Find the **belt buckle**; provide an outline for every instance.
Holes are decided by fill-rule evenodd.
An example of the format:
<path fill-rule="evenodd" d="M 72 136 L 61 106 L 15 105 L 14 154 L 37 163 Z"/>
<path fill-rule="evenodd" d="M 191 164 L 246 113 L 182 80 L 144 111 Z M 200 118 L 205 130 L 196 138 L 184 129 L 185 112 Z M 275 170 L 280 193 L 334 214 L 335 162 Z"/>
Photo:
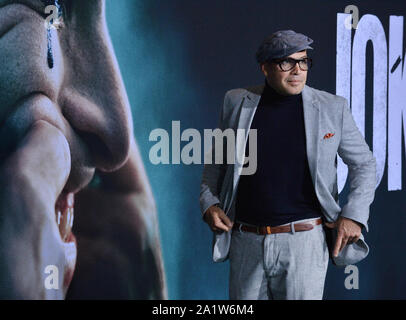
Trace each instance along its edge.
<path fill-rule="evenodd" d="M 270 226 L 266 226 L 266 228 L 267 234 L 271 234 L 271 227 Z"/>

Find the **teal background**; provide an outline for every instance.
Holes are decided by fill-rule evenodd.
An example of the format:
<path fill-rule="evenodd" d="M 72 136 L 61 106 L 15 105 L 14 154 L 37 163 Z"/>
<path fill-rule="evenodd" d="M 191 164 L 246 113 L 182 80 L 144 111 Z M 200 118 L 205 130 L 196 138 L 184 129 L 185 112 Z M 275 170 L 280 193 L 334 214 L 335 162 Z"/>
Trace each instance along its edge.
<path fill-rule="evenodd" d="M 198 202 L 202 165 L 152 165 L 148 158 L 149 150 L 155 143 L 147 140 L 152 129 L 162 128 L 171 133 L 171 121 L 180 120 L 182 131 L 188 128 L 196 128 L 202 133 L 204 128 L 215 128 L 225 92 L 230 89 L 264 82 L 254 58 L 258 44 L 265 36 L 277 30 L 292 29 L 310 36 L 314 41 L 313 50 L 309 52 L 314 61 L 314 65 L 308 76 L 308 85 L 335 94 L 336 38 L 336 16 L 349 4 L 358 5 L 361 14 L 374 14 L 380 19 L 388 37 L 389 15 L 406 15 L 405 1 L 344 1 L 340 0 L 320 1 L 290 1 L 288 8 L 285 1 L 257 0 L 213 0 L 201 1 L 179 0 L 108 0 L 107 5 L 107 19 L 111 36 L 133 111 L 134 131 L 154 193 L 158 209 L 160 233 L 170 299 L 228 299 L 228 262 L 216 264 L 211 261 L 211 245 L 212 233 L 202 221 Z M 358 265 L 360 281 L 360 290 L 346 290 L 344 286 L 345 275 L 344 270 L 330 265 L 326 280 L 325 299 L 377 299 L 406 298 L 405 256 L 398 254 L 403 251 L 406 240 L 406 220 L 405 187 L 399 191 L 387 192 L 387 169 L 376 192 L 375 200 L 371 207 L 370 231 L 365 237 L 371 248 L 370 255 Z M 366 142 L 371 146 L 372 110 L 372 53 L 370 45 L 367 50 Z M 348 183 L 340 195 L 340 204 L 345 203 L 348 190 Z M 403 186 L 406 185 L 406 170 L 403 170 Z"/>
<path fill-rule="evenodd" d="M 149 160 L 149 150 L 154 143 L 148 140 L 150 132 L 156 128 L 162 128 L 171 133 L 171 121 L 180 120 L 182 130 L 189 128 L 201 129 L 215 127 L 221 93 L 215 104 L 209 107 L 214 116 L 206 115 L 207 121 L 202 123 L 202 97 L 209 95 L 208 88 L 198 80 L 189 65 L 191 58 L 187 46 L 187 36 L 176 23 L 175 17 L 171 17 L 171 11 L 159 12 L 162 1 L 118 0 L 120 1 L 107 1 L 107 17 L 110 33 L 132 108 L 134 121 L 134 131 L 154 193 L 157 204 L 160 227 L 160 233 L 169 294 L 169 299 L 218 299 L 225 298 L 227 285 L 227 264 L 215 265 L 210 262 L 211 231 L 201 221 L 198 202 L 199 188 L 202 167 L 198 165 L 152 165 Z M 215 287 L 221 289 L 214 292 Z"/>

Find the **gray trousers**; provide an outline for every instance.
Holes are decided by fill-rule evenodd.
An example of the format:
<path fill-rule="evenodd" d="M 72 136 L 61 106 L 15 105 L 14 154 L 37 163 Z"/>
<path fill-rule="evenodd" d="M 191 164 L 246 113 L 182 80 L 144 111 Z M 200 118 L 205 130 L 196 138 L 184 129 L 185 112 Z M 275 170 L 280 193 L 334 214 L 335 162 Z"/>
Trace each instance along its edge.
<path fill-rule="evenodd" d="M 316 225 L 312 230 L 289 233 L 281 233 L 266 235 L 260 235 L 253 233 L 236 230 L 232 231 L 230 250 L 229 254 L 230 266 L 229 291 L 230 299 L 243 300 L 285 299 L 306 300 L 312 299 L 318 300 L 323 298 L 324 285 L 329 256 L 323 225 Z M 314 219 L 302 219 L 293 223 L 308 221 Z"/>

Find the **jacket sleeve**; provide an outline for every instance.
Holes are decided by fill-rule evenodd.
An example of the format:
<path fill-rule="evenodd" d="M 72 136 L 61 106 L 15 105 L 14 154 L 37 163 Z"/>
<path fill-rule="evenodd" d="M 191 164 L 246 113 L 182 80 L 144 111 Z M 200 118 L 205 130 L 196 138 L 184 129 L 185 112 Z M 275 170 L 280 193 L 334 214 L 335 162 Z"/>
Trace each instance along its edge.
<path fill-rule="evenodd" d="M 348 167 L 348 175 L 350 190 L 348 197 L 348 201 L 342 209 L 341 216 L 349 218 L 362 224 L 367 232 L 368 230 L 369 207 L 374 198 L 376 183 L 376 160 L 364 138 L 358 128 L 354 120 L 345 98 L 342 117 L 342 133 L 340 143 L 338 149 L 338 153 L 344 162 Z"/>
<path fill-rule="evenodd" d="M 212 159 L 211 164 L 204 164 L 204 166 L 201 183 L 200 190 L 200 206 L 202 218 L 207 209 L 213 205 L 220 203 L 219 196 L 225 173 L 227 166 L 223 155 L 223 164 L 215 164 L 215 157 L 214 147 L 213 143 L 211 147 L 212 153 Z M 219 129 L 223 131 L 225 130 L 224 115 L 228 102 L 228 91 L 224 98 L 224 102 L 220 112 L 220 116 L 218 126 Z M 223 143 L 223 151 L 226 149 Z"/>

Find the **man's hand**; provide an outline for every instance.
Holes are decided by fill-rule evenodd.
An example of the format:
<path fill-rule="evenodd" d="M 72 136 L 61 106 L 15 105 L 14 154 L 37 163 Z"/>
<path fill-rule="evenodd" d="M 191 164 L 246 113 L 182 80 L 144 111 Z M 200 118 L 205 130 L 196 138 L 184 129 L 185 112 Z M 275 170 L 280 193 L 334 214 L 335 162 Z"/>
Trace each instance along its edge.
<path fill-rule="evenodd" d="M 233 224 L 233 223 L 227 216 L 223 210 L 215 205 L 214 205 L 210 207 L 209 207 L 204 214 L 204 220 L 210 227 L 212 231 L 217 232 L 224 231 L 228 231 L 232 228 Z"/>
<path fill-rule="evenodd" d="M 333 257 L 337 257 L 339 253 L 345 246 L 345 245 L 357 242 L 361 234 L 361 224 L 355 221 L 348 218 L 343 217 L 339 217 L 336 222 L 330 223 L 325 223 L 326 226 L 330 228 L 337 228 L 337 236 L 333 252 Z"/>
<path fill-rule="evenodd" d="M 0 167 L 0 299 L 62 299 L 66 291 L 65 280 L 59 279 L 58 288 L 50 290 L 45 287 L 45 279 L 47 275 L 44 271 L 48 265 L 57 266 L 61 278 L 67 269 L 73 269 L 75 257 L 67 259 L 66 252 L 72 252 L 69 245 L 62 241 L 55 218 L 55 203 L 65 184 L 69 174 L 71 161 L 69 145 L 65 137 L 59 129 L 44 121 L 37 121 L 31 127 L 23 139 L 18 144 L 15 151 L 6 158 Z"/>

